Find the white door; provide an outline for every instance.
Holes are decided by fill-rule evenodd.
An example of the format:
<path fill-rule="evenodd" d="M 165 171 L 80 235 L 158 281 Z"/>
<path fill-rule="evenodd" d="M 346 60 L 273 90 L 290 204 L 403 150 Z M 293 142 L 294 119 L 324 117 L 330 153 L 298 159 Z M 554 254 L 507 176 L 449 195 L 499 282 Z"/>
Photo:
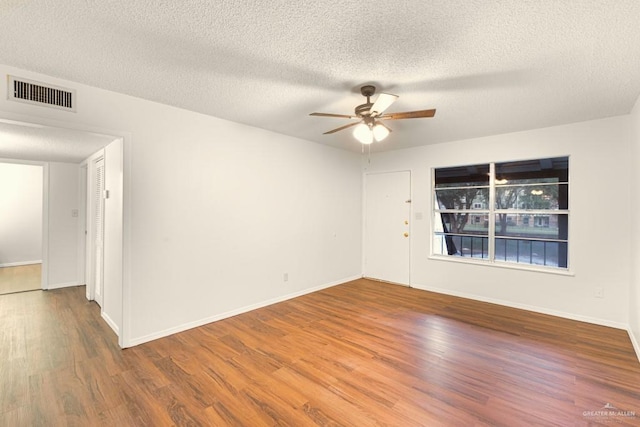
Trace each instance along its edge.
<path fill-rule="evenodd" d="M 104 181 L 105 175 L 104 162 L 104 158 L 100 158 L 95 161 L 95 174 L 94 176 L 92 200 L 93 206 L 92 213 L 93 249 L 92 269 L 95 301 L 101 306 L 103 302 L 103 275 L 104 227 Z"/>
<path fill-rule="evenodd" d="M 411 206 L 410 171 L 405 171 L 385 173 L 373 173 L 365 175 L 365 207 L 364 272 L 365 277 L 406 285 L 410 285 L 410 222 Z"/>

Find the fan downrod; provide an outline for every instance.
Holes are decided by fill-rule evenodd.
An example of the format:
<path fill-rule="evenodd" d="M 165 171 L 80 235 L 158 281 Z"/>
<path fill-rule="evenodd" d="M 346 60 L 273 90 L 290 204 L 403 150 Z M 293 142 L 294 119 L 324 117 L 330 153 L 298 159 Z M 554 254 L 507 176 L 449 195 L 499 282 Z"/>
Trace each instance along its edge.
<path fill-rule="evenodd" d="M 360 117 L 364 117 L 369 116 L 370 110 L 373 105 L 370 100 L 370 97 L 374 95 L 376 90 L 375 86 L 371 85 L 365 85 L 361 87 L 361 94 L 367 98 L 367 102 L 356 107 L 355 108 L 355 112 L 356 116 Z"/>

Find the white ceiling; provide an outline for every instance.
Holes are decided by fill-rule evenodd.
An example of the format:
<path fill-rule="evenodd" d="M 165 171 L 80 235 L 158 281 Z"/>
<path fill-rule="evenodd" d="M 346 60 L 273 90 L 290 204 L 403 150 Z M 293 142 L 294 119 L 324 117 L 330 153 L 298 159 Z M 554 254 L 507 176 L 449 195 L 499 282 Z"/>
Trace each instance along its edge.
<path fill-rule="evenodd" d="M 0 119 L 0 158 L 36 161 L 79 163 L 114 140 L 113 136 L 103 135 L 81 131 L 26 123 L 15 121 Z"/>
<path fill-rule="evenodd" d="M 636 0 L 556 0 L 376 1 L 336 0 L 314 1 L 272 0 L 175 1 L 129 0 L 125 2 L 88 0 L 42 1 L 3 0 L 0 4 L 0 61 L 6 64 L 179 107 L 342 148 L 360 149 L 348 130 L 328 136 L 321 133 L 349 122 L 344 119 L 308 117 L 313 111 L 349 114 L 364 100 L 359 93 L 360 85 L 373 82 L 382 91 L 401 96 L 388 112 L 437 108 L 435 118 L 387 122 L 394 132 L 374 150 L 386 150 L 562 124 L 629 113 L 640 93 L 640 2 Z"/>

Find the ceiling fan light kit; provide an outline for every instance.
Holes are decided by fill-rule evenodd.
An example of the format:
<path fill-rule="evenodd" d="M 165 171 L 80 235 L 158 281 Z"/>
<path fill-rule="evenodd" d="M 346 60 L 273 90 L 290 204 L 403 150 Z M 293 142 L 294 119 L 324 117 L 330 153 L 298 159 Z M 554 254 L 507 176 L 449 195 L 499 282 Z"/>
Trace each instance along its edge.
<path fill-rule="evenodd" d="M 372 121 L 370 124 L 363 122 L 358 124 L 355 128 L 353 134 L 356 139 L 361 143 L 365 145 L 369 145 L 374 141 L 379 142 L 385 139 L 389 134 L 389 130 L 383 125 L 379 123 L 373 124 L 376 121 Z"/>
<path fill-rule="evenodd" d="M 383 120 L 393 120 L 413 118 L 421 118 L 434 117 L 436 109 L 396 113 L 382 114 L 388 108 L 397 100 L 398 96 L 384 93 L 379 95 L 375 103 L 371 103 L 370 97 L 374 95 L 376 88 L 371 85 L 366 85 L 361 87 L 361 94 L 366 97 L 367 102 L 356 107 L 354 111 L 356 115 L 351 115 L 327 113 L 320 113 L 314 112 L 309 115 L 314 116 L 353 119 L 359 119 L 359 121 L 336 128 L 326 132 L 323 134 L 330 134 L 355 126 L 353 133 L 354 136 L 361 144 L 366 145 L 372 144 L 374 140 L 379 142 L 385 139 L 391 131 L 388 127 L 381 122 Z"/>
<path fill-rule="evenodd" d="M 380 124 L 376 124 L 372 129 L 373 136 L 376 141 L 379 142 L 383 140 L 388 136 L 390 132 L 384 125 Z"/>
<path fill-rule="evenodd" d="M 373 134 L 370 128 L 364 123 L 359 123 L 354 129 L 353 134 L 356 139 L 361 143 L 365 145 L 368 145 L 372 143 L 374 138 Z"/>

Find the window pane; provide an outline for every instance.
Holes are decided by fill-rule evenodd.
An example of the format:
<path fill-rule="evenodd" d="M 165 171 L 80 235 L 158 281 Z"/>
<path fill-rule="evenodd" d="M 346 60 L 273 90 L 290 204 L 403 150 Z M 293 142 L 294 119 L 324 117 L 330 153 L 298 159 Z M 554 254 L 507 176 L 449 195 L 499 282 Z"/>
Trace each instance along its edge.
<path fill-rule="evenodd" d="M 488 224 L 489 214 L 479 212 L 477 213 L 472 212 L 460 213 L 442 213 L 436 212 L 434 218 L 435 231 L 447 234 L 454 234 L 475 235 L 488 236 Z"/>
<path fill-rule="evenodd" d="M 435 188 L 471 186 L 489 186 L 489 164 L 484 164 L 482 165 L 476 165 L 435 169 Z"/>
<path fill-rule="evenodd" d="M 530 240 L 506 239 L 496 238 L 495 259 L 501 261 L 511 262 L 525 264 L 558 267 L 567 267 L 567 243 Z"/>
<path fill-rule="evenodd" d="M 475 258 L 488 259 L 488 238 L 475 236 L 461 236 L 439 233 L 435 232 L 433 242 L 433 253 L 439 255 L 445 255 Z"/>
<path fill-rule="evenodd" d="M 489 188 L 472 188 L 444 189 L 436 189 L 437 209 L 461 209 L 465 210 L 476 209 L 488 209 L 489 193 Z"/>
<path fill-rule="evenodd" d="M 531 184 L 545 182 L 568 182 L 568 157 L 561 157 L 557 158 L 549 158 L 523 161 L 496 163 L 496 174 L 495 181 L 496 185 L 507 184 L 520 184 L 527 183 Z"/>
<path fill-rule="evenodd" d="M 496 236 L 520 237 L 536 239 L 543 239 L 566 240 L 567 236 L 568 222 L 567 215 L 551 214 L 537 215 L 520 213 L 518 214 L 495 214 L 495 232 Z"/>
<path fill-rule="evenodd" d="M 544 184 L 551 184 L 560 182 L 559 177 L 541 178 L 522 178 L 518 179 L 514 178 L 509 179 L 502 174 L 501 178 L 496 178 L 495 182 L 496 186 L 519 185 Z"/>
<path fill-rule="evenodd" d="M 538 185 L 532 185 L 520 186 L 512 185 L 496 186 L 496 198 L 495 209 L 518 209 L 541 210 L 557 210 L 561 209 L 565 210 L 569 207 L 565 200 L 568 194 L 568 184 L 542 184 Z"/>

